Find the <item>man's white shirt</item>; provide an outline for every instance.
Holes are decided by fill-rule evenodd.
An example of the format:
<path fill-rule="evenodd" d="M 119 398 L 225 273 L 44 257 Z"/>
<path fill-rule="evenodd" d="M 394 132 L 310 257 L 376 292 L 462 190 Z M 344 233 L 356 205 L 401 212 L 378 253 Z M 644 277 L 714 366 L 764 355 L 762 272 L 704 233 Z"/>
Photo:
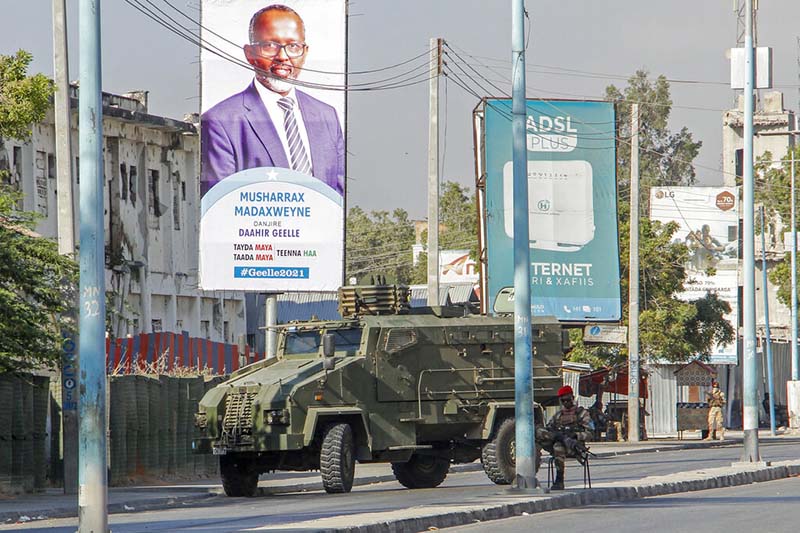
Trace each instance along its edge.
<path fill-rule="evenodd" d="M 265 107 L 269 115 L 272 120 L 284 150 L 287 159 L 291 166 L 291 156 L 286 132 L 285 117 L 285 113 L 279 106 L 278 102 L 283 96 L 266 88 L 258 80 L 254 80 L 254 84 Z M 294 86 L 286 96 L 290 98 L 294 101 L 293 112 L 299 131 L 301 139 L 306 149 L 310 162 L 312 158 L 311 151 L 305 124 L 303 120 L 302 114 L 299 109 L 299 104 Z"/>

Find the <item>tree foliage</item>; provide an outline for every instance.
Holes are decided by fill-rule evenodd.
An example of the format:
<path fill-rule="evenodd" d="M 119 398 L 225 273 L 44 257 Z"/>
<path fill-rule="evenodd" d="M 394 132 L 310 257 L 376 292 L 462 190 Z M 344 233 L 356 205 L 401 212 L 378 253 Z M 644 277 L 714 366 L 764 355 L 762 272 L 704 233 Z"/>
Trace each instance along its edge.
<path fill-rule="evenodd" d="M 628 86 L 621 90 L 613 85 L 606 87 L 606 99 L 615 103 L 617 118 L 617 160 L 618 182 L 621 188 L 628 188 L 630 181 L 630 163 L 631 151 L 630 142 L 624 142 L 631 138 L 631 103 L 639 103 L 640 186 L 643 191 L 647 191 L 651 186 L 692 185 L 697 181 L 693 163 L 703 143 L 692 139 L 692 135 L 685 126 L 677 132 L 673 132 L 667 127 L 672 104 L 669 83 L 663 75 L 651 80 L 647 71 L 639 70 L 628 81 Z"/>
<path fill-rule="evenodd" d="M 346 225 L 347 234 L 346 243 L 346 278 L 355 277 L 359 283 L 367 283 L 379 275 L 386 276 L 388 282 L 407 284 L 411 282 L 412 248 L 415 238 L 414 226 L 404 209 L 395 209 L 391 214 L 387 211 L 373 211 L 369 213 L 356 206 L 349 210 Z"/>
<path fill-rule="evenodd" d="M 440 250 L 469 250 L 471 259 L 477 259 L 478 251 L 478 217 L 477 206 L 474 193 L 469 193 L 468 187 L 463 187 L 456 182 L 448 181 L 443 184 L 440 196 L 440 221 L 439 244 Z M 427 252 L 422 252 L 419 256 L 412 272 L 412 282 L 418 284 L 427 283 Z M 427 243 L 427 229 L 421 233 L 421 239 L 423 243 Z"/>
<path fill-rule="evenodd" d="M 26 370 L 54 365 L 61 356 L 62 332 L 74 326 L 61 316 L 73 300 L 78 267 L 73 260 L 59 255 L 56 243 L 34 233 L 36 215 L 17 210 L 22 194 L 7 186 L 0 186 L 0 318 L 0 372 Z M 42 75 L 27 76 L 27 68 L 32 58 L 29 53 L 21 51 L 13 56 L 0 56 L 0 137 L 27 140 L 30 136 L 32 123 L 42 120 L 49 107 L 53 89 L 52 82 Z M 7 181 L 6 170 L 0 169 L 0 182 Z"/>
<path fill-rule="evenodd" d="M 34 217 L 30 214 L 13 210 L 20 194 L 3 187 L 0 191 L 0 317 L 0 372 L 29 369 L 52 366 L 59 360 L 61 353 L 61 329 L 70 329 L 74 326 L 61 317 L 74 299 L 74 287 L 77 280 L 77 266 L 72 259 L 59 255 L 56 243 L 33 233 Z"/>
<path fill-rule="evenodd" d="M 347 241 L 346 278 L 355 277 L 359 283 L 368 283 L 379 275 L 386 276 L 387 281 L 405 284 L 414 283 L 427 283 L 427 257 L 424 252 L 420 254 L 415 265 L 413 259 L 413 246 L 417 238 L 414 224 L 404 209 L 395 209 L 391 214 L 387 211 L 373 211 L 369 213 L 356 206 L 349 210 L 347 221 Z M 450 181 L 443 183 L 440 199 L 440 249 L 469 249 L 472 257 L 477 257 L 477 212 L 474 194 L 468 194 L 467 188 Z M 422 243 L 427 242 L 427 231 L 423 230 L 419 237 Z"/>
<path fill-rule="evenodd" d="M 791 218 L 791 148 L 781 159 L 781 163 L 776 167 L 772 162 L 774 158 L 773 153 L 767 152 L 757 160 L 755 167 L 755 177 L 756 201 L 765 206 L 767 218 L 773 220 L 777 218 L 783 222 L 784 230 L 791 232 L 790 224 Z M 777 264 L 769 273 L 770 282 L 778 287 L 777 296 L 778 300 L 787 306 L 791 306 L 791 259 L 788 252 L 782 261 Z M 795 150 L 794 157 L 797 174 L 800 167 L 800 145 Z"/>
<path fill-rule="evenodd" d="M 664 224 L 639 215 L 640 309 L 640 354 L 647 358 L 681 362 L 697 355 L 708 355 L 719 342 L 730 342 L 734 336 L 734 329 L 723 317 L 730 310 L 728 304 L 712 294 L 698 300 L 682 301 L 677 298 L 687 280 L 686 264 L 690 255 L 686 245 L 673 239 L 678 227 L 676 223 Z M 624 324 L 628 322 L 630 210 L 629 206 L 630 164 L 630 103 L 640 101 L 640 189 L 642 193 L 640 205 L 645 206 L 652 186 L 691 185 L 696 181 L 692 162 L 700 149 L 700 142 L 694 142 L 686 127 L 673 134 L 668 127 L 671 102 L 668 83 L 662 75 L 652 82 L 645 71 L 637 71 L 623 91 L 612 86 L 606 88 L 607 99 L 616 103 L 618 125 L 617 166 L 619 188 L 622 192 L 619 197 L 621 292 Z M 623 346 L 591 346 L 584 344 L 580 331 L 574 331 L 571 336 L 574 348 L 569 358 L 600 366 L 623 362 L 627 357 L 627 348 Z"/>
<path fill-rule="evenodd" d="M 0 54 L 0 137 L 27 140 L 31 133 L 31 125 L 42 120 L 50 106 L 50 102 L 53 92 L 53 81 L 42 74 L 27 76 L 27 70 L 34 57 L 28 52 L 20 50 L 15 54 L 8 56 Z"/>

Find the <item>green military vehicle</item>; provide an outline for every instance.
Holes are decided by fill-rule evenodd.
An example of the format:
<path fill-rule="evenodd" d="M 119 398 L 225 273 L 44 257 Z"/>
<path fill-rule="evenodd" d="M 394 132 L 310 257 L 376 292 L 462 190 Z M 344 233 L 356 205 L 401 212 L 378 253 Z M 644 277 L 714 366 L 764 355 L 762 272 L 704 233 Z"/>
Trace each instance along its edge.
<path fill-rule="evenodd" d="M 410 308 L 408 288 L 392 286 L 353 286 L 340 289 L 340 320 L 293 323 L 281 327 L 276 358 L 255 363 L 236 371 L 228 380 L 208 392 L 201 401 L 195 422 L 201 433 L 194 443 L 195 452 L 219 455 L 223 487 L 228 496 L 254 496 L 261 472 L 320 470 L 324 489 L 330 493 L 351 491 L 355 463 L 389 462 L 398 481 L 407 488 L 431 488 L 443 483 L 451 464 L 473 462 L 480 457 L 487 475 L 496 484 L 509 484 L 514 478 L 514 337 L 512 316 L 489 317 L 470 313 L 463 307 Z M 565 330 L 554 320 L 538 321 L 531 326 L 535 399 L 541 402 L 553 399 L 561 382 L 562 355 L 569 342 Z M 536 408 L 537 423 L 542 423 L 542 409 Z"/>

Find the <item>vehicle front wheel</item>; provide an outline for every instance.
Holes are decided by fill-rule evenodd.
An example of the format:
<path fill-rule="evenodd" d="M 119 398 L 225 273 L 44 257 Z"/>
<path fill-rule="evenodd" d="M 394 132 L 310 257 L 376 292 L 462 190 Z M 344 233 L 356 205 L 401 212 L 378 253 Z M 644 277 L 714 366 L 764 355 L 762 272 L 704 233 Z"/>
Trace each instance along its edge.
<path fill-rule="evenodd" d="M 353 483 L 355 466 L 354 440 L 351 425 L 344 423 L 328 425 L 323 436 L 322 445 L 320 453 L 320 469 L 324 490 L 329 493 L 346 493 L 351 491 Z"/>
<path fill-rule="evenodd" d="M 230 497 L 251 497 L 256 496 L 258 480 L 258 474 L 254 468 L 251 460 L 244 458 L 232 456 L 220 456 L 220 470 L 222 483 L 225 494 Z"/>
<path fill-rule="evenodd" d="M 429 455 L 424 455 L 414 454 L 408 462 L 398 462 L 392 463 L 392 470 L 398 482 L 409 489 L 428 488 L 433 488 L 439 486 L 445 479 L 449 471 L 450 461 L 446 458 Z"/>
<path fill-rule="evenodd" d="M 509 485 L 515 480 L 516 468 L 515 422 L 513 418 L 507 418 L 501 423 L 492 439 L 484 444 L 481 455 L 481 461 L 486 474 L 492 482 L 501 485 Z M 536 445 L 535 469 L 538 473 L 541 461 L 541 448 Z"/>

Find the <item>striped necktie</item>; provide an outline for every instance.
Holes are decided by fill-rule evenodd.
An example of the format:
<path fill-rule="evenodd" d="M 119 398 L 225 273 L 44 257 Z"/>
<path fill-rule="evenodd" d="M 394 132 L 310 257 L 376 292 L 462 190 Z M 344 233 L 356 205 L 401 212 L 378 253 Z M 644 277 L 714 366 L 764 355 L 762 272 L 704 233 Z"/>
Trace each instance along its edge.
<path fill-rule="evenodd" d="M 306 148 L 303 143 L 294 113 L 294 99 L 287 97 L 283 97 L 278 100 L 278 105 L 284 112 L 284 122 L 289 149 L 292 169 L 305 174 L 311 174 L 311 166 Z"/>

